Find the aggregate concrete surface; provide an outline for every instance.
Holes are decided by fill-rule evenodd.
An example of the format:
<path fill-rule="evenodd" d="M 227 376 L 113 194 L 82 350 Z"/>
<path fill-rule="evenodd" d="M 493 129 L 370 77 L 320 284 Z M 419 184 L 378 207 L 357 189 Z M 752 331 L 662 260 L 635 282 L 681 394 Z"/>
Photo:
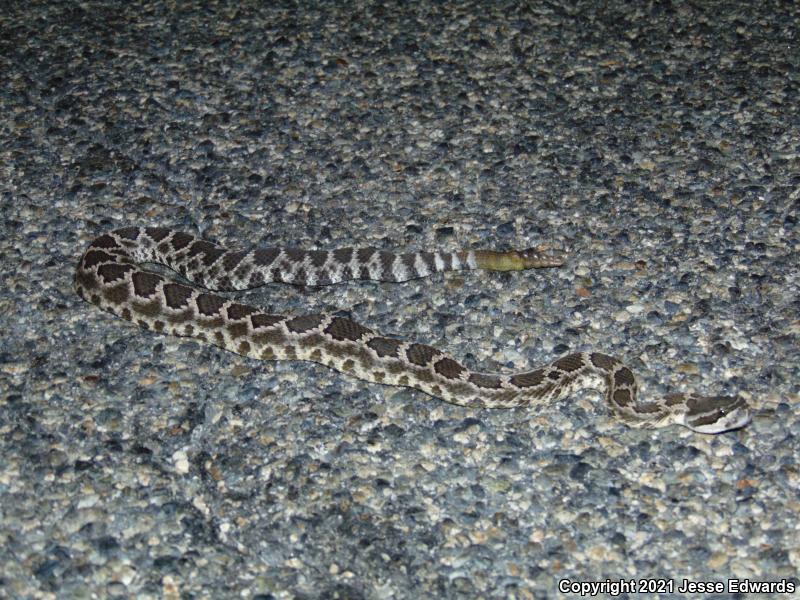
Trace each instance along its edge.
<path fill-rule="evenodd" d="M 580 598 L 581 584 L 598 583 L 601 598 L 707 597 L 678 592 L 684 583 L 721 582 L 716 598 L 742 598 L 742 586 L 766 585 L 780 599 L 800 583 L 799 383 L 800 9 L 794 2 L 457 2 L 43 2 L 6 3 L 0 11 L 0 162 L 2 285 L 0 292 L 0 596 L 12 598 Z M 75 263 L 88 242 L 105 231 L 131 224 L 176 227 L 231 246 L 288 244 L 316 248 L 368 245 L 384 248 L 522 248 L 543 244 L 565 248 L 571 258 L 562 268 L 514 273 L 460 272 L 396 285 L 361 282 L 315 290 L 271 285 L 244 297 L 274 313 L 340 311 L 383 333 L 432 344 L 482 370 L 525 370 L 573 350 L 597 349 L 621 357 L 639 374 L 648 397 L 678 390 L 741 395 L 753 406 L 754 420 L 742 430 L 707 437 L 676 426 L 651 431 L 630 429 L 610 416 L 597 392 L 577 392 L 567 401 L 527 410 L 487 411 L 452 406 L 415 391 L 365 383 L 310 363 L 253 361 L 192 340 L 146 332 L 83 303 L 71 288 Z"/>

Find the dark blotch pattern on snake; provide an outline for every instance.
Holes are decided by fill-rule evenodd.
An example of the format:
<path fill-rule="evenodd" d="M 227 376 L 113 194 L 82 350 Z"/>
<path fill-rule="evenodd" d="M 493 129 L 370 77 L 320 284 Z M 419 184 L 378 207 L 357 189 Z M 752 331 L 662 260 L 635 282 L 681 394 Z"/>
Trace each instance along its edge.
<path fill-rule="evenodd" d="M 157 227 L 125 227 L 94 239 L 80 260 L 75 275 L 76 291 L 82 298 L 145 329 L 181 336 L 190 336 L 252 358 L 267 360 L 310 360 L 370 382 L 412 387 L 456 405 L 485 408 L 533 407 L 565 397 L 582 387 L 603 390 L 608 406 L 620 420 L 633 427 L 657 427 L 677 423 L 702 433 L 717 433 L 747 425 L 751 413 L 741 397 L 708 397 L 691 394 L 672 394 L 646 403 L 638 397 L 638 382 L 631 369 L 616 358 L 597 352 L 574 353 L 526 372 L 502 374 L 473 372 L 440 350 L 427 345 L 386 337 L 349 319 L 324 313 L 299 316 L 273 315 L 207 291 L 245 290 L 272 282 L 308 285 L 326 285 L 356 279 L 400 282 L 448 270 L 479 269 L 505 271 L 562 265 L 562 253 L 531 250 L 503 252 L 479 251 L 395 253 L 371 248 L 324 250 L 302 250 L 277 247 L 235 252 L 183 232 Z M 186 285 L 145 269 L 141 263 L 161 263 L 204 289 Z"/>

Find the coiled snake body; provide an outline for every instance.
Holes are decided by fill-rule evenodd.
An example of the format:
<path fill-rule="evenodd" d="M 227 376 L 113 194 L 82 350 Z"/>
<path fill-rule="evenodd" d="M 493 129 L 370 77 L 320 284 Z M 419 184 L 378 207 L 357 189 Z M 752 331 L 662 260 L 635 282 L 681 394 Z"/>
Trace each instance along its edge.
<path fill-rule="evenodd" d="M 563 257 L 557 253 L 468 251 L 462 252 L 419 252 L 399 254 L 368 248 L 325 251 L 270 248 L 235 252 L 179 231 L 155 227 L 126 227 L 96 238 L 80 258 L 75 277 L 76 292 L 84 299 L 143 328 L 181 336 L 191 336 L 233 352 L 263 360 L 310 360 L 371 382 L 416 388 L 430 395 L 464 407 L 509 408 L 538 405 L 567 396 L 575 390 L 586 387 L 603 390 L 609 407 L 618 418 L 633 427 L 658 427 L 677 422 L 701 433 L 717 433 L 747 425 L 751 413 L 741 397 L 707 397 L 694 394 L 670 394 L 656 401 L 642 402 L 637 396 L 638 383 L 632 371 L 618 359 L 598 352 L 573 353 L 528 372 L 506 374 L 474 373 L 443 352 L 430 346 L 386 337 L 346 318 L 323 313 L 294 316 L 267 314 L 253 307 L 173 280 L 143 268 L 140 263 L 161 263 L 208 290 L 227 291 L 248 289 L 272 282 L 323 286 L 356 278 L 400 282 L 442 271 L 463 269 L 514 270 L 562 265 Z"/>

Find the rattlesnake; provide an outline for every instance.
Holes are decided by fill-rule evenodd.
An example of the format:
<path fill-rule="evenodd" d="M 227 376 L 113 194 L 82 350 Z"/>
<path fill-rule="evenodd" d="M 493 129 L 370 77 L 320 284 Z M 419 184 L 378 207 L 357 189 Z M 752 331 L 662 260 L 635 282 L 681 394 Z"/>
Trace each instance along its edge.
<path fill-rule="evenodd" d="M 196 338 L 246 356 L 266 360 L 292 359 L 313 361 L 370 382 L 411 387 L 457 405 L 485 408 L 509 408 L 540 405 L 586 387 L 603 390 L 609 407 L 618 418 L 633 427 L 658 427 L 677 422 L 701 433 L 717 433 L 747 425 L 751 413 L 741 397 L 706 397 L 693 394 L 671 394 L 655 401 L 643 402 L 637 398 L 638 383 L 631 369 L 615 358 L 598 352 L 572 353 L 542 367 L 522 373 L 500 374 L 472 372 L 435 347 L 386 337 L 342 316 L 321 313 L 293 317 L 265 313 L 256 308 L 176 281 L 140 267 L 140 263 L 159 263 L 173 269 L 187 279 L 210 290 L 225 291 L 249 289 L 272 281 L 317 286 L 358 279 L 400 282 L 446 270 L 481 269 L 505 271 L 562 265 L 563 253 L 532 250 L 503 252 L 480 251 L 395 253 L 369 248 L 324 251 L 271 248 L 235 252 L 182 232 L 160 227 L 125 227 L 99 237 L 92 242 L 79 261 L 75 277 L 76 291 L 82 298 L 145 329 Z"/>

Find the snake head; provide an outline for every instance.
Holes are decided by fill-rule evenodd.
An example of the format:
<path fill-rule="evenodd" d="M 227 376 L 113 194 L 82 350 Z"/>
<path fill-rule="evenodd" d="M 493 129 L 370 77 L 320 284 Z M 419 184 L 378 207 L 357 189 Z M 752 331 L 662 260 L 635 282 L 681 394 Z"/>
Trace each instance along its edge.
<path fill-rule="evenodd" d="M 715 434 L 744 427 L 751 421 L 751 412 L 744 399 L 740 397 L 720 396 L 710 397 L 691 394 L 685 399 L 686 411 L 676 420 L 696 432 L 707 434 Z"/>

